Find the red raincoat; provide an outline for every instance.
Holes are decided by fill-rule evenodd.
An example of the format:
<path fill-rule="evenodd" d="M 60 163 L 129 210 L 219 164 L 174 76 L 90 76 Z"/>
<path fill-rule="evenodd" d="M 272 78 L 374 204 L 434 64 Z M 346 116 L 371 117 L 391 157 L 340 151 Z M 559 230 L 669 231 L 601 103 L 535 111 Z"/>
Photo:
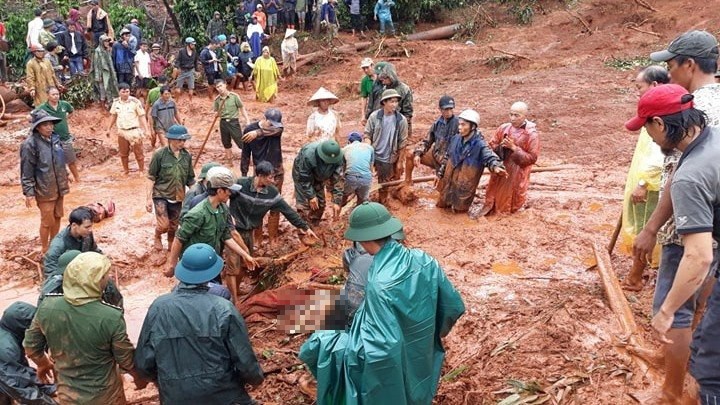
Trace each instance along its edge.
<path fill-rule="evenodd" d="M 539 138 L 535 124 L 527 120 L 523 128 L 515 128 L 509 123 L 504 124 L 499 127 L 493 137 L 489 142 L 489 146 L 494 150 L 499 146 L 505 136 L 511 138 L 517 147 L 514 152 L 504 147 L 504 156 L 503 161 L 509 177 L 504 178 L 492 173 L 487 187 L 483 212 L 488 212 L 493 209 L 498 213 L 513 213 L 520 209 L 526 201 L 530 174 L 532 165 L 536 162 L 540 148 Z"/>

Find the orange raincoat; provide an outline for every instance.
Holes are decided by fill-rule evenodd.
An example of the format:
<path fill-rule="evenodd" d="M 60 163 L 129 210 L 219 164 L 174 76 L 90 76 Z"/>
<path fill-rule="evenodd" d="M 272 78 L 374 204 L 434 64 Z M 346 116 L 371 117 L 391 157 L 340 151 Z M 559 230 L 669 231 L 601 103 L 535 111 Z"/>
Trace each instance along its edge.
<path fill-rule="evenodd" d="M 496 151 L 505 136 L 510 137 L 518 148 L 513 152 L 503 147 L 504 155 L 503 162 L 509 177 L 504 178 L 492 173 L 487 187 L 483 212 L 490 212 L 493 208 L 496 213 L 513 213 L 520 209 L 526 201 L 530 174 L 532 165 L 536 162 L 540 148 L 539 138 L 535 124 L 527 120 L 523 128 L 515 128 L 509 123 L 504 124 L 499 127 L 493 137 L 489 142 L 489 146 Z"/>

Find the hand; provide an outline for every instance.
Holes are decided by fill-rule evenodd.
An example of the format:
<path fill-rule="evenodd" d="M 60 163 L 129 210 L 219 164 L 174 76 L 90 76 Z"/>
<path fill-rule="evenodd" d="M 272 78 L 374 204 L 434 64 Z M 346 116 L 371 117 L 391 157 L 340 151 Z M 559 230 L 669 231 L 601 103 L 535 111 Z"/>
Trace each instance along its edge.
<path fill-rule="evenodd" d="M 310 198 L 309 203 L 310 207 L 312 211 L 315 211 L 319 209 L 319 204 L 318 199 L 319 198 L 315 197 L 311 199 Z"/>
<path fill-rule="evenodd" d="M 420 165 L 421 163 L 421 157 L 419 155 L 415 155 L 413 159 L 414 164 L 416 167 Z"/>
<path fill-rule="evenodd" d="M 249 132 L 242 137 L 242 141 L 245 143 L 247 143 L 251 142 L 256 139 L 258 135 L 258 131 L 257 130 Z"/>
<path fill-rule="evenodd" d="M 635 259 L 644 261 L 649 264 L 652 260 L 652 253 L 657 243 L 657 233 L 649 231 L 647 227 L 642 229 L 633 242 L 633 255 Z"/>
<path fill-rule="evenodd" d="M 504 168 L 500 166 L 497 166 L 491 170 L 495 174 L 499 175 L 500 177 L 507 178 L 508 176 L 508 174 Z"/>
<path fill-rule="evenodd" d="M 54 362 L 46 355 L 44 355 L 44 360 L 40 362 L 37 366 L 37 375 L 41 382 L 45 384 L 50 384 L 56 381 L 56 372 L 54 368 Z"/>
<path fill-rule="evenodd" d="M 153 208 L 153 204 L 152 201 L 147 201 L 146 204 L 145 208 L 148 213 L 152 213 Z"/>
<path fill-rule="evenodd" d="M 340 205 L 336 204 L 333 203 L 331 206 L 333 213 L 333 218 L 336 219 L 338 218 L 341 211 L 341 209 Z"/>
<path fill-rule="evenodd" d="M 635 204 L 642 203 L 647 201 L 647 189 L 646 187 L 642 187 L 638 185 L 632 193 L 631 196 L 631 201 Z"/>
<path fill-rule="evenodd" d="M 244 257 L 243 256 L 243 260 L 245 265 L 249 270 L 254 271 L 259 265 L 257 261 L 252 257 L 252 256 L 248 255 Z"/>
<path fill-rule="evenodd" d="M 163 271 L 163 275 L 166 277 L 170 278 L 174 276 L 175 268 L 175 264 L 169 263 L 166 266 L 165 270 Z"/>
<path fill-rule="evenodd" d="M 667 315 L 665 311 L 661 308 L 656 315 L 652 318 L 651 324 L 653 328 L 658 333 L 658 337 L 661 342 L 667 344 L 672 344 L 673 342 L 665 335 L 670 329 L 672 325 L 674 318 L 674 314 Z"/>
<path fill-rule="evenodd" d="M 34 197 L 30 196 L 26 196 L 28 197 L 25 197 L 25 206 L 28 208 L 32 208 L 33 204 Z"/>
<path fill-rule="evenodd" d="M 314 232 L 311 228 L 308 228 L 308 229 L 304 231 L 304 234 L 312 237 L 316 239 L 320 239 L 319 238 Z"/>
<path fill-rule="evenodd" d="M 502 140 L 501 145 L 502 146 L 511 150 L 511 151 L 515 151 L 516 147 L 515 143 L 514 142 L 511 138 L 507 137 L 506 137 Z"/>

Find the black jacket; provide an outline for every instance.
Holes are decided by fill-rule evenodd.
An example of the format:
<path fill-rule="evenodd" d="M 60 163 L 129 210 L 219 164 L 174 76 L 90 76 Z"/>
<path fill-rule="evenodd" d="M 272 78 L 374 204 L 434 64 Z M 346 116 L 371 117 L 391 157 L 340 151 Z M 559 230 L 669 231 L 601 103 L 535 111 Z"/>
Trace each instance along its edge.
<path fill-rule="evenodd" d="M 34 197 L 39 201 L 51 201 L 63 196 L 69 192 L 68 174 L 65 167 L 65 158 L 61 142 L 57 134 L 53 133 L 49 140 L 34 132 L 21 144 L 20 153 L 20 160 L 21 182 L 23 194 L 27 197 Z"/>
<path fill-rule="evenodd" d="M 86 42 L 84 37 L 82 33 L 75 32 L 73 36 L 77 52 L 75 55 L 71 52 L 73 40 L 70 32 L 67 32 L 63 39 L 63 43 L 60 44 L 65 48 L 65 51 L 68 57 L 78 56 L 82 56 L 84 58 L 88 58 L 88 51 Z"/>
<path fill-rule="evenodd" d="M 50 396 L 56 389 L 55 385 L 43 384 L 38 380 L 35 368 L 30 367 L 23 350 L 22 343 L 26 330 L 29 326 L 36 311 L 35 306 L 22 302 L 15 302 L 6 309 L 0 321 L 0 405 L 10 404 L 13 400 L 19 403 L 32 405 L 57 404 Z"/>

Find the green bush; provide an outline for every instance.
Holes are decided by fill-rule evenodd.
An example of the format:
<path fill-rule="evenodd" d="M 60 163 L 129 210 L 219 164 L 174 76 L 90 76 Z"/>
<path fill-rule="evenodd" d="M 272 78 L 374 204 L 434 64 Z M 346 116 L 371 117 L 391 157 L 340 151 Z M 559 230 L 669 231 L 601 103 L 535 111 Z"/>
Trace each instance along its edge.
<path fill-rule="evenodd" d="M 214 11 L 219 11 L 226 24 L 227 28 L 232 28 L 234 19 L 234 11 L 237 1 L 229 0 L 178 0 L 173 8 L 181 28 L 181 38 L 192 37 L 197 41 L 197 49 L 199 49 L 207 43 L 206 30 L 209 19 L 212 18 Z M 232 30 L 227 31 L 232 33 Z"/>

